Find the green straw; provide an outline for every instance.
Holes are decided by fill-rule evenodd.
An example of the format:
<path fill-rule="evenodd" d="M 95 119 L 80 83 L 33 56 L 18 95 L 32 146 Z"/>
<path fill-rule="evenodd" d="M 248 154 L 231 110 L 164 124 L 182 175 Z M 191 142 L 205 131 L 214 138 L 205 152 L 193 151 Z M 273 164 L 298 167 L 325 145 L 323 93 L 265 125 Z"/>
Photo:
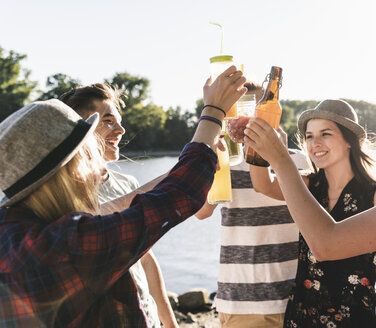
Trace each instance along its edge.
<path fill-rule="evenodd" d="M 219 27 L 221 31 L 221 40 L 220 55 L 223 55 L 223 29 L 222 25 L 218 24 L 220 23 L 213 22 L 209 22 L 210 24 L 215 25 Z"/>

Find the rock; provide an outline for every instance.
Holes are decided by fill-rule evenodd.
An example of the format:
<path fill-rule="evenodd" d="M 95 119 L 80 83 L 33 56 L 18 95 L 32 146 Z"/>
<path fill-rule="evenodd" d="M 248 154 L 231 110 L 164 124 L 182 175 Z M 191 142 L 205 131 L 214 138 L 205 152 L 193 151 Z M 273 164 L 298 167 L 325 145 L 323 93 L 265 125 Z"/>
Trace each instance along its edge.
<path fill-rule="evenodd" d="M 188 323 L 192 323 L 196 322 L 196 320 L 192 314 L 193 313 L 188 312 L 187 315 L 187 317 L 186 322 Z"/>
<path fill-rule="evenodd" d="M 177 318 L 178 323 L 182 322 L 180 321 L 185 321 L 187 320 L 187 316 L 180 312 L 175 310 L 174 313 L 176 320 Z"/>
<path fill-rule="evenodd" d="M 193 323 L 184 320 L 180 321 L 178 321 L 179 325 L 180 328 L 220 328 L 220 323 L 218 318 L 218 314 L 216 311 L 212 310 L 213 311 L 208 312 L 193 314 L 191 315 L 194 321 Z"/>
<path fill-rule="evenodd" d="M 167 295 L 170 302 L 171 306 L 173 310 L 177 310 L 178 308 L 178 294 L 171 292 L 167 292 Z"/>
<path fill-rule="evenodd" d="M 213 308 L 211 304 L 204 304 L 204 305 L 197 309 L 197 311 L 202 312 L 208 312 L 213 310 Z"/>
<path fill-rule="evenodd" d="M 198 289 L 193 289 L 190 291 L 179 296 L 178 295 L 179 309 L 186 311 L 193 311 L 198 309 L 206 304 L 210 303 L 209 295 L 207 290 L 203 288 L 196 288 Z"/>
<path fill-rule="evenodd" d="M 217 293 L 218 292 L 212 292 L 209 297 L 211 301 L 213 301 Z"/>

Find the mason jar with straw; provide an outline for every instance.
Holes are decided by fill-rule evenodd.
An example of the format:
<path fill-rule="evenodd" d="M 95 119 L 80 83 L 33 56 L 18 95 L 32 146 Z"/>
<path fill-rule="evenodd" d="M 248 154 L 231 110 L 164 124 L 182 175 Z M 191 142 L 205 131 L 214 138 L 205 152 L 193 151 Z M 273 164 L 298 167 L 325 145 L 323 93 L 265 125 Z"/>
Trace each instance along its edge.
<path fill-rule="evenodd" d="M 225 149 L 224 152 L 217 148 L 218 163 L 220 168 L 216 172 L 214 176 L 214 180 L 208 195 L 208 203 L 215 204 L 223 203 L 232 201 L 232 193 L 230 169 L 230 158 L 226 140 L 225 139 L 225 125 L 223 122 L 222 129 L 222 135 L 219 141 Z M 221 25 L 217 23 L 210 23 L 219 26 L 221 29 L 221 55 L 210 58 L 210 64 L 211 76 L 213 81 L 225 70 L 233 64 L 233 57 L 223 55 L 223 29 Z M 236 117 L 237 108 L 235 104 L 227 113 L 225 118 Z"/>
<path fill-rule="evenodd" d="M 229 55 L 223 55 L 223 27 L 219 23 L 211 22 L 209 23 L 211 24 L 219 27 L 221 32 L 221 39 L 220 54 L 219 56 L 215 56 L 210 58 L 210 66 L 211 76 L 213 81 L 224 71 L 231 66 L 234 65 L 233 56 Z M 237 104 L 235 103 L 227 113 L 225 119 L 238 117 L 237 116 Z"/>

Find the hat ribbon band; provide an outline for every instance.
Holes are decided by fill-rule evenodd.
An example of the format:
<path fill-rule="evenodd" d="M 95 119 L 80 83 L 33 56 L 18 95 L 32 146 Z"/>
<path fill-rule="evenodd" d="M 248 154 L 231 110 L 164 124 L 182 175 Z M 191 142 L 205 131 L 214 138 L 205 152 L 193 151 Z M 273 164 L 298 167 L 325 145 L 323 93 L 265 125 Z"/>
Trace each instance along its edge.
<path fill-rule="evenodd" d="M 47 174 L 66 158 L 72 151 L 82 140 L 89 130 L 91 125 L 84 120 L 80 119 L 68 137 L 54 149 L 34 168 L 24 176 L 8 188 L 2 192 L 9 198 L 10 198 L 37 181 Z"/>

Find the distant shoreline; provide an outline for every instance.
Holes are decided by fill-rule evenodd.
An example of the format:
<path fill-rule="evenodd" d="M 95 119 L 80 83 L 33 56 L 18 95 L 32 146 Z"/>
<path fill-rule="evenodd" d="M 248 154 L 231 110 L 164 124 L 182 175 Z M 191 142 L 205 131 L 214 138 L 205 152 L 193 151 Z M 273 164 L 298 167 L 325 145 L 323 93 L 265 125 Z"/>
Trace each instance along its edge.
<path fill-rule="evenodd" d="M 167 150 L 155 151 L 150 151 L 146 150 L 144 151 L 122 151 L 121 153 L 120 160 L 128 159 L 126 158 L 135 159 L 155 158 L 168 156 L 169 157 L 175 157 L 179 156 L 181 151 L 177 150 L 173 150 L 171 151 Z"/>

